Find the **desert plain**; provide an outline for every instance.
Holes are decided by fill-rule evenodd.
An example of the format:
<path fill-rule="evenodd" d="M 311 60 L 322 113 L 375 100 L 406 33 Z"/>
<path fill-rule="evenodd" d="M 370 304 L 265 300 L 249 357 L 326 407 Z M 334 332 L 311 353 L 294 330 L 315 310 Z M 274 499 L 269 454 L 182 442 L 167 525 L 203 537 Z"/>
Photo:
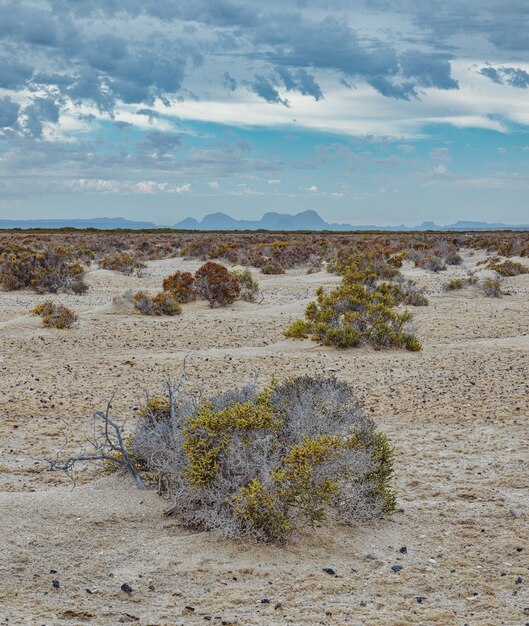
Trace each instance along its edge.
<path fill-rule="evenodd" d="M 60 294 L 52 298 L 75 309 L 80 319 L 71 330 L 47 329 L 28 311 L 47 297 L 30 291 L 0 292 L 0 624 L 11 625 L 133 624 L 169 626 L 203 624 L 280 625 L 397 625 L 520 626 L 529 622 L 529 274 L 504 279 L 505 296 L 489 299 L 471 288 L 447 293 L 442 285 L 485 261 L 485 252 L 462 250 L 463 264 L 434 274 L 406 262 L 401 271 L 425 290 L 430 306 L 414 308 L 414 324 L 424 349 L 420 352 L 363 348 L 340 350 L 282 336 L 288 324 L 299 317 L 319 286 L 330 289 L 341 279 L 325 270 L 307 275 L 306 268 L 289 269 L 284 275 L 265 276 L 253 270 L 263 294 L 258 303 L 240 302 L 215 310 L 202 301 L 184 305 L 182 315 L 173 318 L 142 316 L 111 300 L 128 289 L 159 290 L 162 278 L 177 270 L 196 270 L 201 262 L 178 257 L 148 262 L 140 278 L 92 266 L 87 273 L 88 292 L 81 296 Z M 168 503 L 154 491 L 140 492 L 127 475 L 96 476 L 89 465 L 79 467 L 75 488 L 63 472 L 51 472 L 46 460 L 85 449 L 93 411 L 102 409 L 114 391 L 112 416 L 131 425 L 145 393 L 158 394 L 166 377 L 179 377 L 185 357 L 189 383 L 203 386 L 210 393 L 239 386 L 255 377 L 264 385 L 271 379 L 303 374 L 334 376 L 351 384 L 364 408 L 387 434 L 395 450 L 395 485 L 398 511 L 389 518 L 349 527 L 331 523 L 302 532 L 283 546 L 229 541 L 213 533 L 185 531 L 174 518 L 163 516 Z"/>

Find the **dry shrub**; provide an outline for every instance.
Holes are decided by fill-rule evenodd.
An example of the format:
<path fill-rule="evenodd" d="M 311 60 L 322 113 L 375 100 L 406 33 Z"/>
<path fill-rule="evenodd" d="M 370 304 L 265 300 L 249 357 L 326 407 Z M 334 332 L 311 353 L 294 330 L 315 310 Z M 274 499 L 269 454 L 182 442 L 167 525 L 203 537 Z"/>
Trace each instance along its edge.
<path fill-rule="evenodd" d="M 148 315 L 163 316 L 161 315 L 173 316 L 181 314 L 181 307 L 174 295 L 169 292 L 160 292 L 153 297 L 143 291 L 139 291 L 132 295 L 132 300 L 134 307 L 144 315 Z"/>
<path fill-rule="evenodd" d="M 163 281 L 163 290 L 172 293 L 180 303 L 185 303 L 194 300 L 196 296 L 194 288 L 195 284 L 195 277 L 189 272 L 181 271 L 178 271 L 166 277 Z"/>
<path fill-rule="evenodd" d="M 102 268 L 119 272 L 128 275 L 130 275 L 146 267 L 146 265 L 139 259 L 135 256 L 127 252 L 120 252 L 110 256 L 104 257 L 100 260 L 99 264 Z"/>
<path fill-rule="evenodd" d="M 32 250 L 31 248 L 15 247 L 8 253 L 0 257 L 0 283 L 6 290 L 15 290 L 27 288 L 31 288 L 41 293 L 71 292 L 77 294 L 83 294 L 88 288 L 84 280 L 85 271 L 76 259 L 72 250 L 68 248 L 58 247 L 42 250 Z"/>
<path fill-rule="evenodd" d="M 461 265 L 463 261 L 463 259 L 459 253 L 455 252 L 451 252 L 445 257 L 445 261 L 447 265 Z"/>
<path fill-rule="evenodd" d="M 261 267 L 261 273 L 268 275 L 277 275 L 286 273 L 283 267 L 280 263 L 270 260 L 264 263 Z"/>
<path fill-rule="evenodd" d="M 38 305 L 37 305 L 31 310 L 31 314 L 42 318 L 44 327 L 63 329 L 67 329 L 71 328 L 78 318 L 75 312 L 69 308 L 61 304 L 56 304 L 50 300 L 48 300 Z"/>
<path fill-rule="evenodd" d="M 250 270 L 246 269 L 242 271 L 235 272 L 235 275 L 238 281 L 240 289 L 240 299 L 250 302 L 254 302 L 259 289 L 259 285 L 258 281 L 254 279 Z"/>
<path fill-rule="evenodd" d="M 497 272 L 500 276 L 507 277 L 511 277 L 515 276 L 529 273 L 529 267 L 518 262 L 507 260 L 502 263 L 497 263 L 493 262 L 488 264 L 486 268 Z"/>
<path fill-rule="evenodd" d="M 436 256 L 431 256 L 428 260 L 425 265 L 425 269 L 432 272 L 437 273 L 446 269 L 446 265 L 441 258 Z"/>
<path fill-rule="evenodd" d="M 500 281 L 492 279 L 486 279 L 478 285 L 483 294 L 489 297 L 500 297 L 505 294 L 502 289 Z"/>
<path fill-rule="evenodd" d="M 225 306 L 231 304 L 239 298 L 241 290 L 237 276 L 230 272 L 222 265 L 212 261 L 208 261 L 195 273 L 195 290 L 197 295 L 201 298 L 208 300 L 211 307 L 216 307 Z"/>
<path fill-rule="evenodd" d="M 300 527 L 322 522 L 330 515 L 345 523 L 371 520 L 395 510 L 395 497 L 390 485 L 393 468 L 392 451 L 385 436 L 377 430 L 373 421 L 365 415 L 347 385 L 332 379 L 299 377 L 280 384 L 273 384 L 260 393 L 250 386 L 204 400 L 173 389 L 167 399 L 151 399 L 140 412 L 141 418 L 132 440 L 131 451 L 164 488 L 166 497 L 173 501 L 172 511 L 186 528 L 217 531 L 228 537 L 237 538 L 249 536 L 266 541 L 281 541 Z"/>

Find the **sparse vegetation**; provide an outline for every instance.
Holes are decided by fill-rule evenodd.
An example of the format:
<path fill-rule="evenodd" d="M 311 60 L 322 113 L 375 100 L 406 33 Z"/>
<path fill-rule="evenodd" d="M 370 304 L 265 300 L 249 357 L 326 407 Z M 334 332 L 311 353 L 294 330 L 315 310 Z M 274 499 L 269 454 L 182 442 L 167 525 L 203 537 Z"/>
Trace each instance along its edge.
<path fill-rule="evenodd" d="M 42 318 L 43 324 L 45 327 L 61 329 L 67 329 L 71 328 L 78 318 L 77 314 L 71 309 L 61 304 L 57 304 L 50 300 L 47 300 L 37 305 L 31 310 L 31 314 Z"/>
<path fill-rule="evenodd" d="M 487 269 L 493 270 L 503 277 L 511 277 L 523 274 L 529 273 L 529 267 L 518 262 L 513 261 L 508 259 L 501 263 L 494 262 L 487 265 Z"/>
<path fill-rule="evenodd" d="M 0 283 L 6 290 L 33 289 L 39 293 L 46 293 L 69 292 L 77 294 L 82 294 L 88 289 L 84 281 L 85 271 L 76 258 L 72 249 L 58 246 L 51 249 L 36 250 L 26 246 L 7 246 L 0 256 Z"/>
<path fill-rule="evenodd" d="M 127 252 L 119 252 L 114 255 L 102 258 L 99 263 L 101 268 L 120 272 L 127 275 L 130 275 L 146 267 L 146 265 L 138 258 L 134 255 Z"/>

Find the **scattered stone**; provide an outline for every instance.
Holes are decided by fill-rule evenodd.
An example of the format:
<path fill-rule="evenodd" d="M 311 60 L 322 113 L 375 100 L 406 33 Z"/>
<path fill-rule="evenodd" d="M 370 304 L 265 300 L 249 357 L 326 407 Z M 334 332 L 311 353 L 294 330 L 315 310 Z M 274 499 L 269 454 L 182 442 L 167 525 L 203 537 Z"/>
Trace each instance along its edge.
<path fill-rule="evenodd" d="M 328 567 L 330 568 L 323 568 L 323 570 L 322 571 L 332 576 L 336 576 L 336 571 L 332 568 Z"/>
<path fill-rule="evenodd" d="M 125 583 L 121 585 L 121 590 L 126 593 L 132 593 L 132 588 L 129 584 Z"/>
<path fill-rule="evenodd" d="M 399 565 L 395 565 L 391 567 L 392 571 L 397 572 L 401 571 L 403 568 L 403 567 Z"/>
<path fill-rule="evenodd" d="M 402 554 L 407 554 L 407 548 L 408 547 L 404 546 L 400 548 L 399 551 Z"/>
<path fill-rule="evenodd" d="M 85 589 L 86 593 L 91 594 L 93 594 L 93 591 L 91 589 L 87 588 Z"/>
<path fill-rule="evenodd" d="M 510 514 L 514 517 L 517 518 L 521 518 L 523 513 L 521 509 L 515 507 L 511 507 L 509 510 Z"/>
<path fill-rule="evenodd" d="M 515 581 L 515 584 L 522 584 L 524 579 L 522 578 L 524 577 L 518 576 Z"/>
<path fill-rule="evenodd" d="M 185 611 L 193 613 L 195 610 L 195 608 L 189 605 L 188 605 L 184 607 L 184 609 Z"/>
<path fill-rule="evenodd" d="M 49 573 L 51 574 L 55 574 L 58 573 L 57 570 L 53 569 L 50 569 Z"/>
<path fill-rule="evenodd" d="M 52 582 L 52 584 L 53 588 L 58 589 L 60 588 L 60 581 L 58 579 L 54 579 Z"/>
<path fill-rule="evenodd" d="M 377 560 L 377 556 L 375 555 L 376 554 L 370 553 L 366 555 L 366 559 L 371 560 Z"/>
<path fill-rule="evenodd" d="M 260 600 L 261 604 L 270 604 L 270 600 L 268 598 L 264 598 Z"/>
<path fill-rule="evenodd" d="M 274 610 L 277 610 L 282 608 L 282 604 L 280 603 L 276 603 L 275 607 L 274 605 Z"/>
<path fill-rule="evenodd" d="M 422 604 L 423 601 L 426 600 L 426 597 L 418 596 L 416 598 L 417 603 Z"/>

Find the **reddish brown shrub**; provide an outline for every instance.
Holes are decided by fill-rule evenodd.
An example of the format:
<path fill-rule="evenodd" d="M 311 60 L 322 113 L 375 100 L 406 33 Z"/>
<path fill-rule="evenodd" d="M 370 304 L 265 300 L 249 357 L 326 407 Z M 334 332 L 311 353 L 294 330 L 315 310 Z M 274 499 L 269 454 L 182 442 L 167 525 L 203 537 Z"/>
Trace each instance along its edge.
<path fill-rule="evenodd" d="M 181 303 L 185 303 L 193 300 L 197 297 L 194 290 L 195 278 L 190 272 L 176 271 L 175 273 L 166 277 L 163 281 L 163 290 L 170 293 Z"/>
<path fill-rule="evenodd" d="M 236 276 L 228 271 L 223 265 L 208 260 L 195 274 L 195 290 L 198 296 L 209 301 L 211 307 L 221 306 L 225 306 L 232 303 L 240 297 L 240 287 L 239 282 Z"/>

